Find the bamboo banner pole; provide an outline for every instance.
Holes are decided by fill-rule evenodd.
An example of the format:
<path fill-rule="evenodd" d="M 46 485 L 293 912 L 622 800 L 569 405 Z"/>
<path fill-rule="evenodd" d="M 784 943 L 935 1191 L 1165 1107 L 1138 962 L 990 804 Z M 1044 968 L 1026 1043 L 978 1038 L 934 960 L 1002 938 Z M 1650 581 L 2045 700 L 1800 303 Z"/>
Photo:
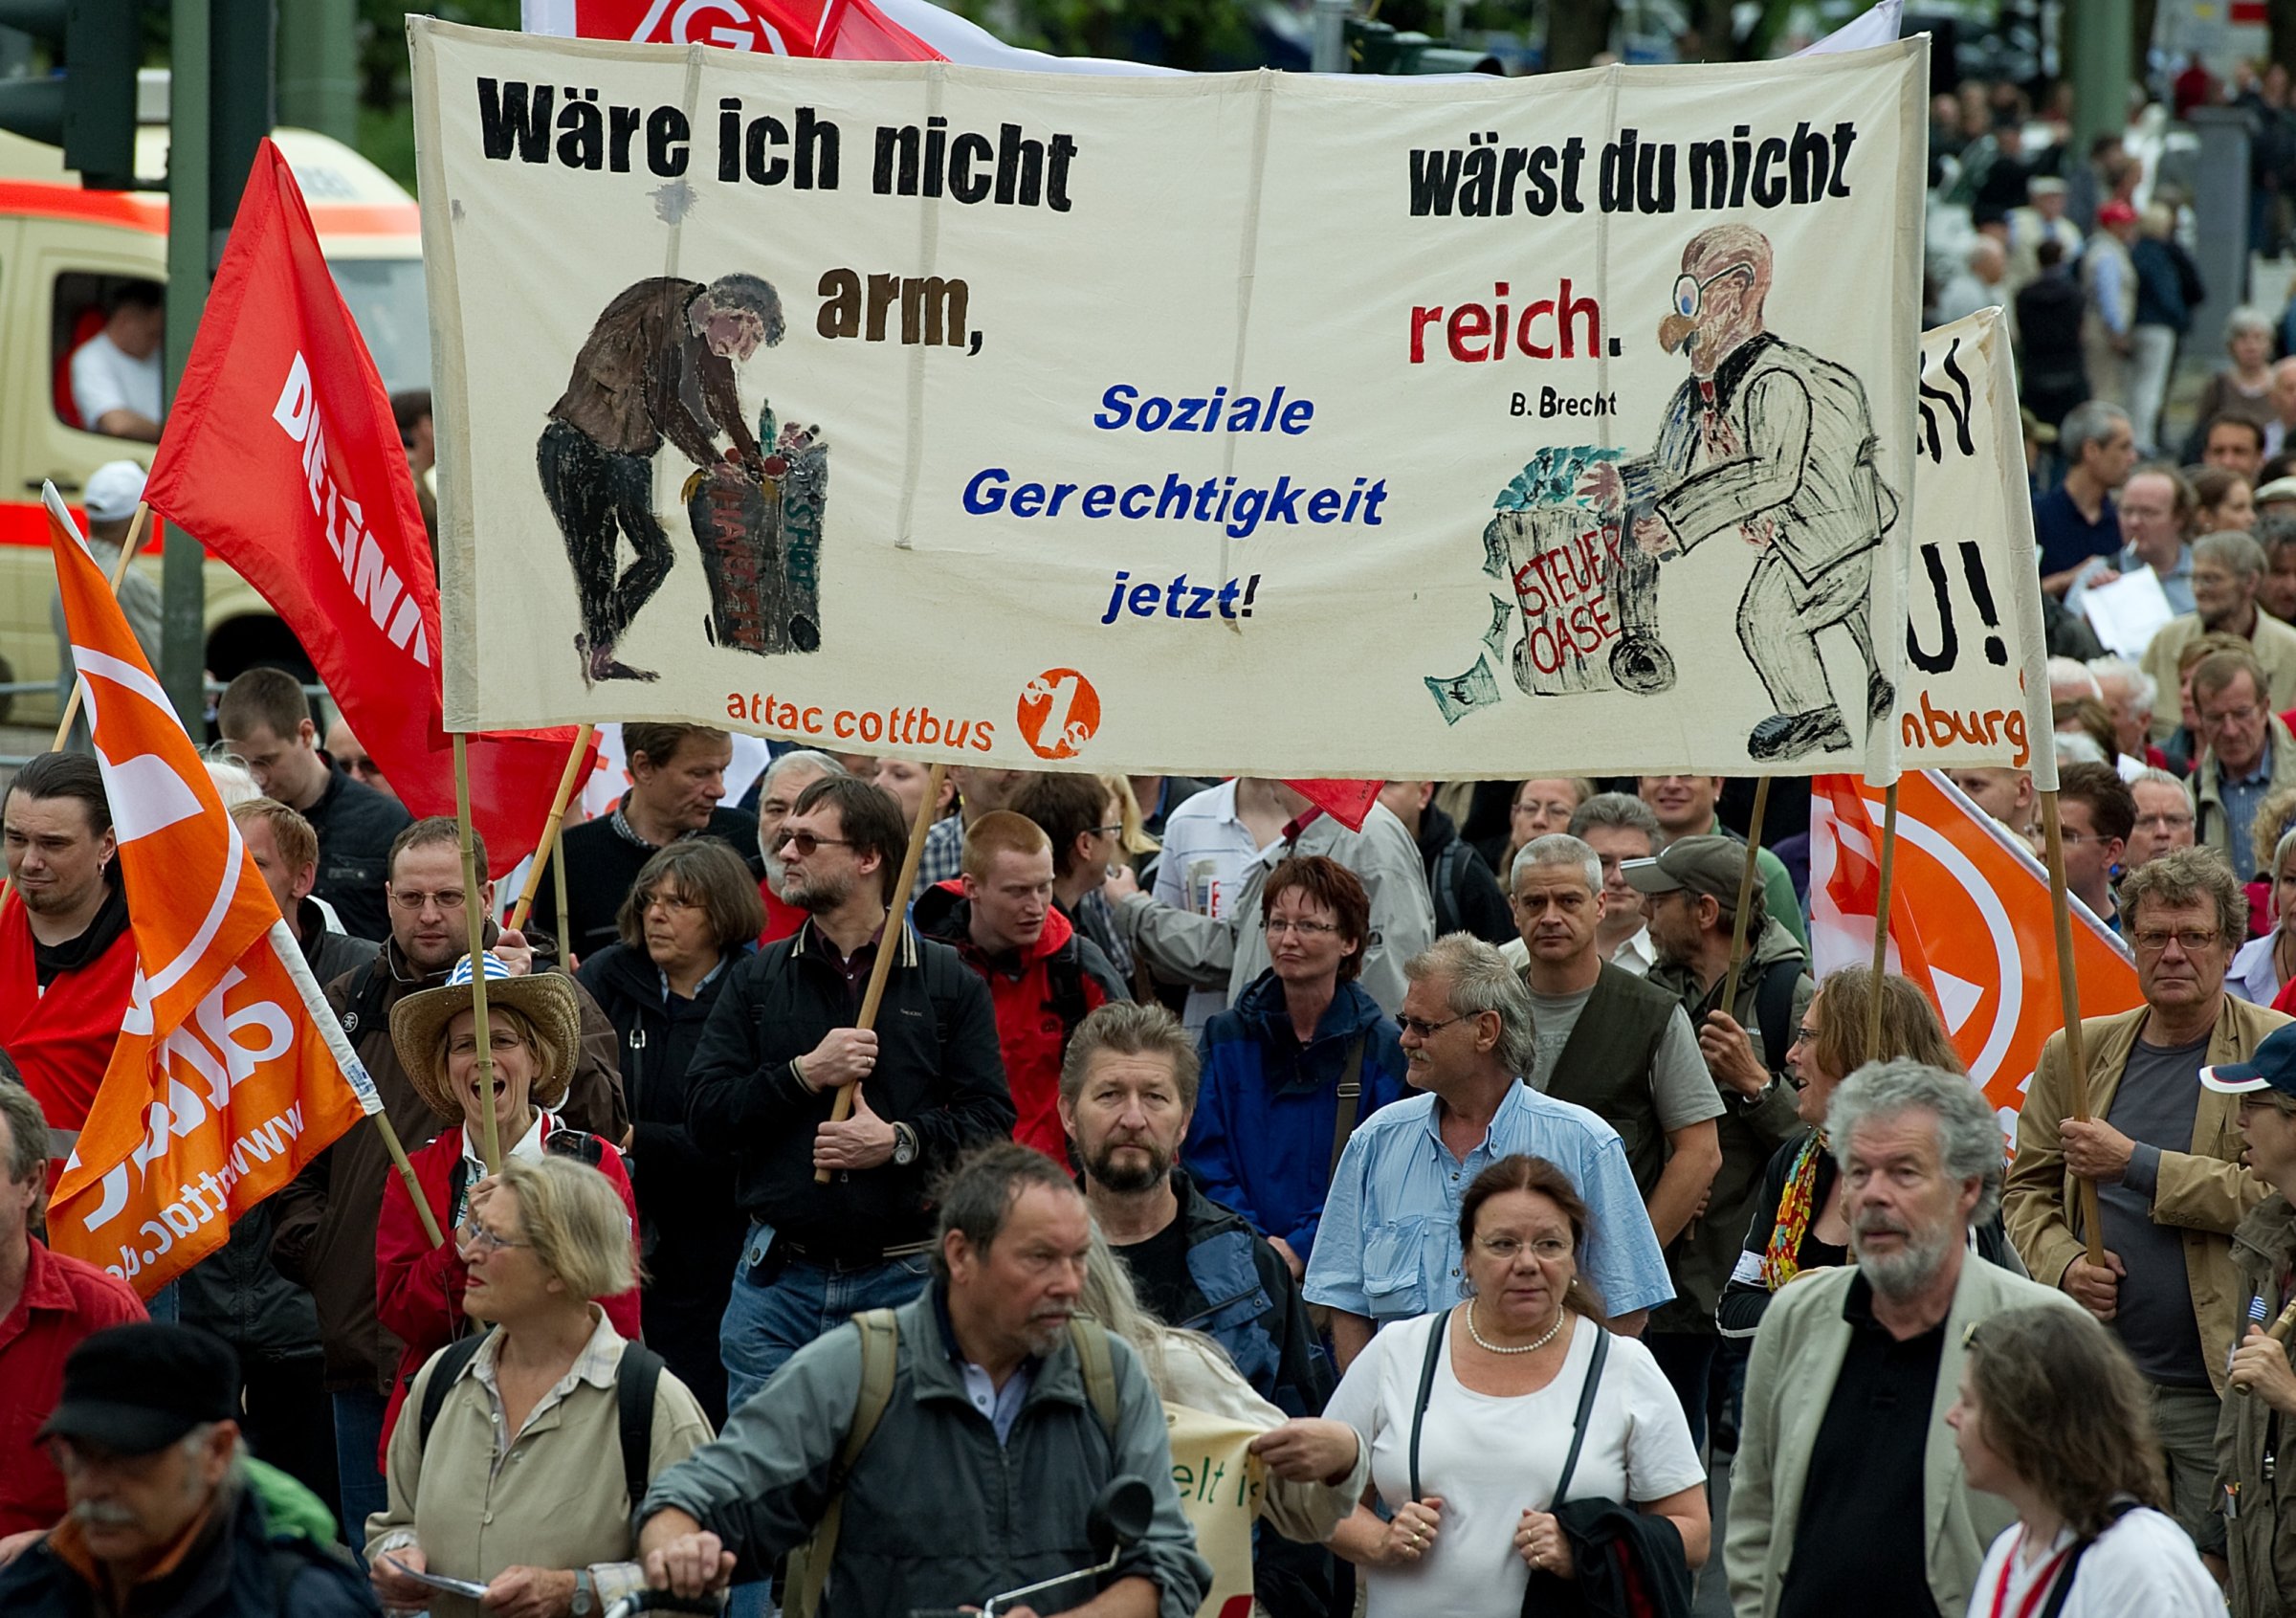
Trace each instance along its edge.
<path fill-rule="evenodd" d="M 577 784 L 580 767 L 594 736 L 595 726 L 585 722 L 579 730 L 562 773 L 549 814 L 535 847 L 534 857 L 508 923 L 508 930 L 522 931 L 542 879 L 544 864 L 554 862 L 564 812 Z M 559 943 L 562 959 L 570 952 L 563 877 L 554 893 L 560 935 Z"/>
<path fill-rule="evenodd" d="M 855 1026 L 864 1031 L 873 1028 L 904 919 L 908 894 L 912 889 L 943 783 L 946 766 L 938 763 L 933 765 L 913 823 L 908 842 Z M 846 1121 L 851 1112 L 854 1084 L 839 1088 L 832 1104 L 830 1122 Z M 831 1178 L 829 1169 L 822 1168 L 815 1171 L 815 1183 L 828 1184 Z"/>
<path fill-rule="evenodd" d="M 1757 880 L 1761 833 L 1772 779 L 1764 775 L 1758 779 L 1749 822 L 1746 850 L 1733 921 L 1732 945 L 1720 1009 L 1733 1018 L 1746 949 L 1751 902 Z"/>
<path fill-rule="evenodd" d="M 1872 967 L 1873 986 L 1869 1001 L 1866 1045 L 1866 1058 L 1871 1062 L 1881 1059 L 1883 999 L 1880 984 L 1888 969 L 1888 922 L 1892 900 L 1899 802 L 1899 784 L 1893 780 L 1886 790 L 1884 822 L 1879 858 L 1879 895 Z"/>
<path fill-rule="evenodd" d="M 403 1145 L 386 1113 L 376 1113 L 370 1116 L 381 1135 L 391 1161 L 401 1178 L 432 1248 L 443 1246 L 445 1239 Z"/>
<path fill-rule="evenodd" d="M 129 565 L 137 553 L 146 529 L 149 508 L 140 501 L 135 510 L 118 560 L 110 574 L 108 586 L 116 598 Z M 62 750 L 69 739 L 72 726 L 78 713 L 83 698 L 83 686 L 76 679 L 70 692 L 51 750 Z"/>
<path fill-rule="evenodd" d="M 562 824 L 554 835 L 550 856 L 550 868 L 556 915 L 559 919 L 562 934 L 566 928 L 565 919 L 569 914 L 568 888 L 564 858 L 564 831 Z M 561 961 L 570 972 L 575 964 L 569 940 L 560 941 Z"/>
<path fill-rule="evenodd" d="M 465 889 L 465 901 L 472 983 L 478 1094 L 484 1098 L 482 1150 L 488 1175 L 499 1173 L 501 1164 L 498 1129 L 493 1103 L 493 1068 L 483 959 L 486 912 L 476 873 L 465 734 L 455 733 L 453 741 L 457 822 Z"/>
<path fill-rule="evenodd" d="M 2090 1118 L 2089 1092 L 2074 958 L 2073 940 L 2056 790 L 2040 793 L 2054 927 L 2057 963 L 2069 1081 L 2069 1101 L 2074 1118 L 2085 1121 Z M 2078 1188 L 2079 1211 L 2085 1231 L 2087 1262 L 2101 1268 L 2105 1262 L 2095 1183 L 2082 1177 Z"/>

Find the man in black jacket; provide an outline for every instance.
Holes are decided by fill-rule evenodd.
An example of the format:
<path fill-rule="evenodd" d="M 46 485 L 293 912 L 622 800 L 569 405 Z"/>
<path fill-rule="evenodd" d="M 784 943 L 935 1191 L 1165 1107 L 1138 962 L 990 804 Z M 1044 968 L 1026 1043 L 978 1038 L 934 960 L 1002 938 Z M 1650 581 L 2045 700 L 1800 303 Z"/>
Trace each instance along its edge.
<path fill-rule="evenodd" d="M 907 837 L 896 803 L 874 785 L 832 776 L 808 786 L 779 831 L 786 900 L 810 912 L 798 933 L 742 961 L 718 998 L 689 1073 L 688 1125 L 696 1142 L 735 1160 L 737 1202 L 751 1223 L 720 1336 L 731 1407 L 744 1403 L 801 1347 L 863 1309 L 907 1303 L 925 1284 L 934 1213 L 926 1186 L 966 1150 L 1010 1135 L 1014 1121 L 988 989 L 948 945 L 920 938 L 890 911 Z M 853 1027 L 878 948 L 895 949 L 873 1030 Z M 851 1087 L 850 1117 L 832 1121 L 834 1093 Z"/>

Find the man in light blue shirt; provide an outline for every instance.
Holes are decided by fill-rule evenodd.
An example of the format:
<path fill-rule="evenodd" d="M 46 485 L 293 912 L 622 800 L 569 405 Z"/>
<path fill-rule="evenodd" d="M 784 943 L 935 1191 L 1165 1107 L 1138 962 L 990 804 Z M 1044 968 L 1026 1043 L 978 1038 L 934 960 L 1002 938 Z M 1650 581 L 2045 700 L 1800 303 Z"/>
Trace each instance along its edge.
<path fill-rule="evenodd" d="M 1331 1308 L 1333 1339 L 1342 1371 L 1380 1325 L 1449 1306 L 1461 1297 L 1460 1199 L 1481 1171 L 1503 1157 L 1527 1153 L 1559 1166 L 1588 1206 L 1592 1217 L 1578 1266 L 1622 1331 L 1638 1333 L 1649 1309 L 1674 1297 L 1665 1262 L 1617 1132 L 1593 1111 L 1539 1095 L 1521 1080 L 1536 1060 L 1531 1009 L 1522 982 L 1493 946 L 1463 933 L 1445 937 L 1404 966 L 1409 986 L 1399 1017 L 1409 1082 L 1426 1094 L 1385 1106 L 1356 1129 L 1334 1177 L 1304 1290 L 1309 1300 Z"/>

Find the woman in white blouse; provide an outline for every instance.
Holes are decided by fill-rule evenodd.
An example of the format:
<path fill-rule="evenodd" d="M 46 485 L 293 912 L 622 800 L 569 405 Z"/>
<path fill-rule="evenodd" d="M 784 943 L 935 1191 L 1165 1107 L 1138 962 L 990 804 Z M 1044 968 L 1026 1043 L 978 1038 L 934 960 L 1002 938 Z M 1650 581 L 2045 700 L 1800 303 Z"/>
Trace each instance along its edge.
<path fill-rule="evenodd" d="M 2168 1496 L 2161 1452 L 2140 1374 L 2115 1338 L 2086 1312 L 2036 1306 L 1991 1317 L 1971 1330 L 1957 1403 L 1949 1411 L 1969 1486 L 2008 1499 L 2020 1519 L 1995 1540 L 1972 1593 L 1968 1618 L 2010 1618 L 2022 1613 L 2057 1618 L 2223 1618 L 2227 1604 L 2184 1529 L 2160 1510 Z"/>
<path fill-rule="evenodd" d="M 1352 1364 L 1325 1414 L 1353 1426 L 1371 1447 L 1373 1486 L 1389 1518 L 1359 1507 L 1330 1543 L 1365 1571 L 1369 1618 L 1520 1614 L 1531 1570 L 1575 1578 L 1571 1546 L 1553 1514 L 1559 1494 L 1572 1500 L 1611 1499 L 1672 1521 L 1689 1569 L 1704 1564 L 1711 1537 L 1703 1469 L 1675 1394 L 1645 1346 L 1607 1332 L 1601 1301 L 1577 1273 L 1587 1235 L 1588 1210 L 1564 1173 L 1546 1161 L 1517 1154 L 1485 1168 L 1462 1198 L 1460 1221 L 1468 1298 L 1455 1308 L 1386 1328 Z M 1577 1418 L 1601 1342 L 1605 1348 L 1577 1458 L 1571 1460 Z"/>

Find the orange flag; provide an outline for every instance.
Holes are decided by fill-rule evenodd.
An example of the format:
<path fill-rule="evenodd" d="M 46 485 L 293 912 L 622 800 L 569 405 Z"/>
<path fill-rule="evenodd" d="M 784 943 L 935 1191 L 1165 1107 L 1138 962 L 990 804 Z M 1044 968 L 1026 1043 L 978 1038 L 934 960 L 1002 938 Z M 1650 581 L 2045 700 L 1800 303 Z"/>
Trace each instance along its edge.
<path fill-rule="evenodd" d="M 1890 911 L 1890 966 L 1917 982 L 1937 1007 L 1955 1050 L 1995 1108 L 2009 1138 L 2045 1038 L 2064 1024 L 2046 870 L 2026 845 L 1934 771 L 1902 777 Z M 1840 966 L 1871 964 L 1884 816 L 1883 789 L 1847 775 L 1824 775 L 1813 779 L 1810 889 L 1813 965 L 1820 976 Z M 2132 960 L 2120 941 L 2076 898 L 2072 903 L 2075 968 L 2084 1018 L 2130 1010 L 2142 1001 Z"/>
<path fill-rule="evenodd" d="M 43 491 L 66 619 L 115 827 L 138 958 L 131 1002 L 104 1077 L 47 1214 L 52 1247 L 119 1274 L 147 1297 L 227 1240 L 231 1222 L 269 1195 L 380 1101 L 312 976 L 189 740 L 145 660 L 104 580 L 52 485 Z"/>

